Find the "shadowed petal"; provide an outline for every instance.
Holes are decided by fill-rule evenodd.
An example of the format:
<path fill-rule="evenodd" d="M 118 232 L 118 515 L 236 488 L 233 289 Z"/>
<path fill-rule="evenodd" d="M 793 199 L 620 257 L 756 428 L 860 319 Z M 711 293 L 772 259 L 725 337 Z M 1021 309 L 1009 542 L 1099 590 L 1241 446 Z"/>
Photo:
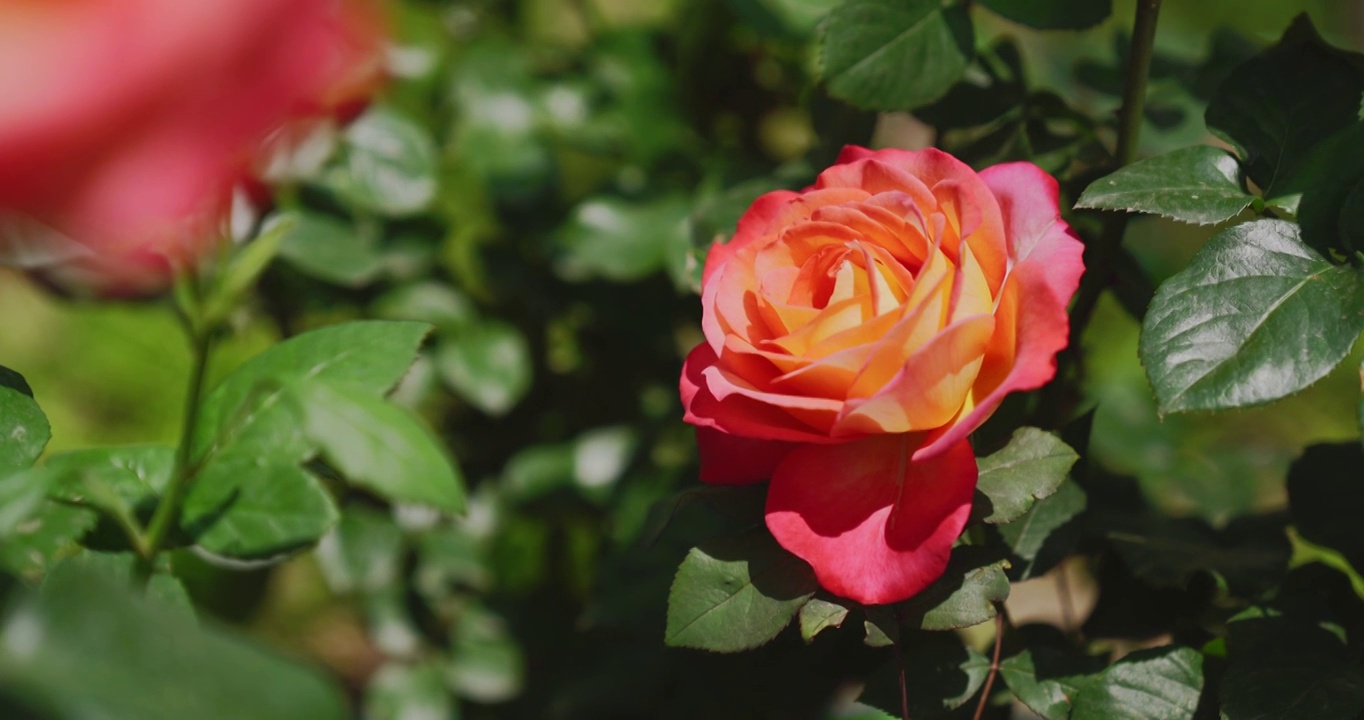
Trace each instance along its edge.
<path fill-rule="evenodd" d="M 811 564 L 821 585 L 833 593 L 868 605 L 898 602 L 920 592 L 943 573 L 952 547 L 968 517 L 977 476 L 976 460 L 968 443 L 960 441 L 928 462 L 910 462 L 910 454 L 922 435 L 878 436 L 840 445 L 804 445 L 791 450 L 775 469 L 767 500 L 767 525 L 782 546 Z"/>

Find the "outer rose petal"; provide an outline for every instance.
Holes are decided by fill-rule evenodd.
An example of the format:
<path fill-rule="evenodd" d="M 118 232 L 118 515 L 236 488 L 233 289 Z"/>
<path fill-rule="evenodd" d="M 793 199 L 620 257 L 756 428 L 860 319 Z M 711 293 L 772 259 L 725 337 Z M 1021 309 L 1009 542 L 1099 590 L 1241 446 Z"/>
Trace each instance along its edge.
<path fill-rule="evenodd" d="M 785 190 L 779 190 L 764 194 L 755 201 L 739 220 L 735 235 L 727 242 L 712 245 L 707 255 L 702 276 L 702 286 L 706 286 L 713 273 L 740 249 L 750 243 L 763 237 L 767 232 L 772 220 L 787 203 L 799 196 L 796 192 Z"/>
<path fill-rule="evenodd" d="M 919 592 L 943 574 L 952 546 L 967 521 L 978 473 L 975 458 L 968 443 L 961 440 L 926 462 L 909 461 L 914 435 L 879 436 L 835 446 L 806 445 L 792 450 L 777 467 L 768 492 L 766 523 L 780 544 L 812 565 L 821 586 L 834 593 L 868 605 L 901 601 Z"/>
<path fill-rule="evenodd" d="M 975 407 L 937 439 L 914 452 L 916 462 L 948 450 L 972 432 L 991 415 L 1007 393 L 1038 388 L 1055 376 L 1055 355 L 1067 345 L 1069 330 L 1067 307 L 1083 273 L 1083 246 L 1059 216 L 1059 189 L 1053 177 L 1031 163 L 1018 162 L 993 166 L 981 172 L 980 177 L 997 197 L 1004 217 L 1006 235 L 1009 239 L 1013 264 L 1008 282 L 1018 282 L 1019 312 L 1016 331 L 1017 347 L 1013 368 L 1001 383 L 976 402 Z"/>
<path fill-rule="evenodd" d="M 685 412 L 684 421 L 700 428 L 712 428 L 725 433 L 760 440 L 774 440 L 788 442 L 831 443 L 832 439 L 811 430 L 780 409 L 740 395 L 731 395 L 722 400 L 716 398 L 709 390 L 703 371 L 716 363 L 716 355 L 709 345 L 703 343 L 693 350 L 685 360 L 680 382 L 680 392 Z"/>
<path fill-rule="evenodd" d="M 796 445 L 791 443 L 757 440 L 731 435 L 710 427 L 698 427 L 696 433 L 701 465 L 700 481 L 716 485 L 729 485 L 746 484 L 769 479 L 780 462 Z"/>

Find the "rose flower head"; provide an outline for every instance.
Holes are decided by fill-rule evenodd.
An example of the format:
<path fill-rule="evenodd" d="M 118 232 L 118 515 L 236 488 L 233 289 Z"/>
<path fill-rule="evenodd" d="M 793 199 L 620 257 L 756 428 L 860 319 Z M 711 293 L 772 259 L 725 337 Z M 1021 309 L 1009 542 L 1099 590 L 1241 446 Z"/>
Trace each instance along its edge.
<path fill-rule="evenodd" d="M 1032 163 L 1002 163 L 979 173 L 942 151 L 868 150 L 852 146 L 804 192 L 771 192 L 754 201 L 729 242 L 711 247 L 702 275 L 704 342 L 687 356 L 680 384 L 687 422 L 697 426 L 703 482 L 732 485 L 769 479 L 765 523 L 781 545 L 809 563 L 827 591 L 868 605 L 896 602 L 916 594 L 940 576 L 969 514 L 979 470 L 967 437 L 991 415 L 1007 393 L 1038 388 L 1055 375 L 1055 355 L 1068 343 L 1067 305 L 1083 273 L 1082 246 L 1059 215 L 1057 183 Z"/>
<path fill-rule="evenodd" d="M 74 290 L 96 294 L 139 294 L 166 286 L 175 268 L 194 263 L 223 238 L 222 221 L 230 209 L 233 185 L 246 179 L 263 140 L 288 121 L 326 112 L 357 84 L 357 70 L 378 51 L 377 13 L 367 0 L 0 0 L 0 175 L 0 259 L 28 267 L 50 266 L 53 278 L 79 278 Z"/>

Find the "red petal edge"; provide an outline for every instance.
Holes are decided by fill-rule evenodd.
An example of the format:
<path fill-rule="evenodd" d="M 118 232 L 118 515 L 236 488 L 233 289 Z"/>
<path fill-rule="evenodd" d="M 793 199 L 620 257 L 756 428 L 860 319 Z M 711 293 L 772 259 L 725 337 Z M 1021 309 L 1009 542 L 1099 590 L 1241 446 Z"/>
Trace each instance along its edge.
<path fill-rule="evenodd" d="M 968 520 L 978 472 L 972 448 L 963 439 L 926 462 L 911 462 L 912 436 L 895 435 L 875 437 L 839 445 L 806 445 L 795 448 L 777 466 L 767 497 L 766 523 L 780 545 L 811 564 L 821 585 L 831 592 L 867 605 L 897 602 L 917 594 L 943 574 L 953 544 Z"/>
<path fill-rule="evenodd" d="M 1003 382 L 976 406 L 972 412 L 913 454 L 917 463 L 954 446 L 986 420 L 1009 392 L 1037 389 L 1052 379 L 1056 370 L 1055 355 L 1066 347 L 1069 337 L 1067 305 L 1077 289 L 1083 271 L 1083 245 L 1059 216 L 1059 194 L 1056 179 L 1031 163 L 1019 162 L 991 166 L 979 175 L 997 198 L 1002 212 L 1013 264 L 1010 281 L 1020 283 L 1020 312 L 1017 329 L 1017 352 L 1013 369 Z"/>

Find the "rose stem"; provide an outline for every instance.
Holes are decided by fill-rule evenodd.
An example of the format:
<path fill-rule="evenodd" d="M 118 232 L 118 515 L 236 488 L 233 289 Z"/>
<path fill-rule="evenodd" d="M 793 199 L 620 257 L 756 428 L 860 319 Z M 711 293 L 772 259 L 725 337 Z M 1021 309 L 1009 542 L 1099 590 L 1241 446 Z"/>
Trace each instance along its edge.
<path fill-rule="evenodd" d="M 215 329 L 181 312 L 181 317 L 192 346 L 192 367 L 180 437 L 170 484 L 155 509 L 147 530 L 140 566 L 144 577 L 150 577 L 154 569 L 154 564 L 179 513 L 195 471 L 191 455 L 205 383 L 206 372 L 211 352 L 211 340 Z M 195 294 L 199 294 L 197 278 L 190 278 L 191 287 Z"/>
<path fill-rule="evenodd" d="M 1136 7 L 1131 48 L 1122 103 L 1119 113 L 1119 123 L 1115 154 L 1115 170 L 1129 164 L 1135 159 L 1146 98 L 1146 92 L 1161 0 L 1139 0 Z M 1087 269 L 1071 313 L 1071 335 L 1077 342 L 1090 320 L 1098 299 L 1111 282 L 1113 258 L 1120 249 L 1127 218 L 1127 213 L 1114 213 L 1108 217 L 1101 234 L 1086 254 Z"/>
<path fill-rule="evenodd" d="M 999 671 L 1002 642 L 1005 626 L 1005 609 L 1001 603 L 996 603 L 996 631 L 991 664 L 982 690 L 980 699 L 972 720 L 981 720 L 986 708 L 995 678 Z"/>

